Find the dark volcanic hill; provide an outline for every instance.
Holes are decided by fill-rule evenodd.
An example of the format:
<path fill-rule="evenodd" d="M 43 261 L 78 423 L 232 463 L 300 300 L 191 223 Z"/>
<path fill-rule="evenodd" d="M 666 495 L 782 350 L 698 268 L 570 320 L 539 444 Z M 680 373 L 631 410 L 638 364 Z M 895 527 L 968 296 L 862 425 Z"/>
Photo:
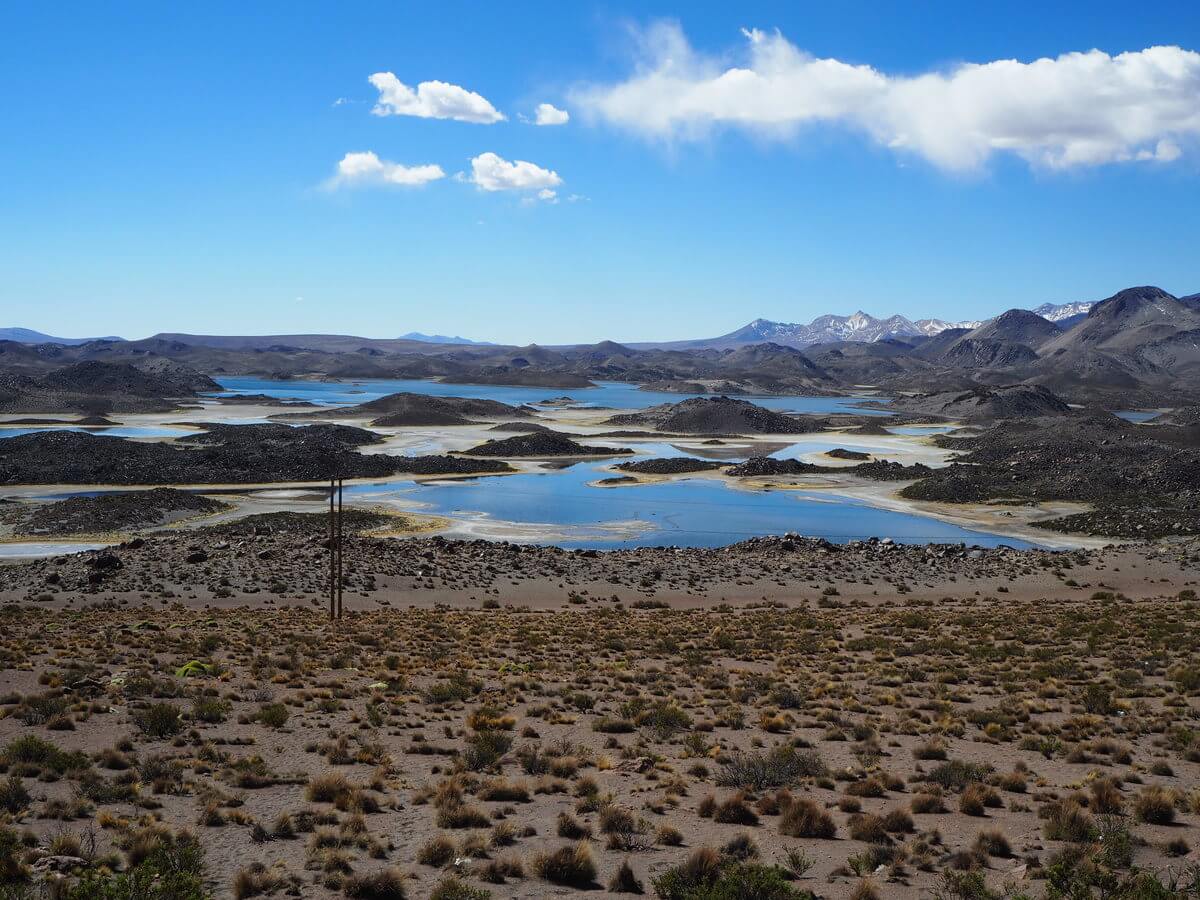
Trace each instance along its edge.
<path fill-rule="evenodd" d="M 1013 309 L 967 333 L 966 338 L 977 340 L 985 340 L 1019 344 L 1033 348 L 1039 347 L 1063 332 L 1059 326 L 1037 314 L 1021 309 Z"/>
<path fill-rule="evenodd" d="M 572 457 L 628 455 L 633 453 L 632 449 L 579 444 L 562 434 L 550 432 L 536 432 L 498 440 L 494 439 L 462 452 L 466 455 L 501 458 L 538 457 Z"/>
<path fill-rule="evenodd" d="M 1182 302 L 1158 287 L 1144 286 L 1124 290 L 1092 307 L 1084 321 L 1069 331 L 1043 346 L 1043 355 L 1053 355 L 1058 351 L 1074 352 L 1083 349 L 1103 350 L 1114 353 L 1132 354 L 1145 345 L 1168 338 L 1182 331 L 1200 329 L 1200 311 Z"/>
<path fill-rule="evenodd" d="M 922 358 L 958 368 L 974 370 L 991 369 L 1011 370 L 1032 363 L 1038 358 L 1036 349 L 1062 332 L 1058 326 L 1038 315 L 1021 309 L 1014 309 L 964 334 L 953 331 L 944 332 L 921 345 L 917 352 Z M 949 339 L 950 334 L 958 334 L 957 338 Z"/>
<path fill-rule="evenodd" d="M 1069 416 L 1073 412 L 1069 405 L 1044 387 L 1029 385 L 1014 385 L 995 389 L 975 388 L 965 392 L 944 392 L 913 397 L 898 397 L 889 404 L 890 408 L 903 412 L 942 417 L 949 420 L 975 423 L 996 421 L 1001 419 L 1058 416 Z"/>
<path fill-rule="evenodd" d="M 368 430 L 345 425 L 326 423 L 301 426 L 293 426 L 277 423 L 236 424 L 214 423 L 204 423 L 195 426 L 204 430 L 199 433 L 178 438 L 176 443 L 194 445 L 254 446 L 268 453 L 275 446 L 290 447 L 301 443 L 316 447 L 351 448 L 382 442 L 382 436 Z"/>
<path fill-rule="evenodd" d="M 683 434 L 799 434 L 820 431 L 824 424 L 821 420 L 797 418 L 763 408 L 748 401 L 723 397 L 693 398 L 676 403 L 652 407 L 637 413 L 620 414 L 607 419 L 605 424 L 620 426 L 649 426 L 658 431 Z"/>
<path fill-rule="evenodd" d="M 409 392 L 399 392 L 353 406 L 321 411 L 321 417 L 354 418 L 370 418 L 373 424 L 381 427 L 413 426 L 462 425 L 477 424 L 476 420 L 504 420 L 532 417 L 530 410 L 497 401 L 458 397 L 439 397 Z M 311 413 L 294 413 L 278 417 L 290 419 L 311 419 Z"/>
<path fill-rule="evenodd" d="M 148 371 L 129 364 L 84 361 L 51 370 L 43 375 L 0 375 L 0 413 L 34 412 L 78 412 L 91 415 L 113 412 L 151 412 L 168 411 L 178 407 L 177 399 L 194 397 L 199 390 L 219 390 L 218 384 L 186 367 L 165 360 Z"/>
<path fill-rule="evenodd" d="M 257 442 L 242 436 L 216 445 L 196 447 L 154 442 L 143 442 L 65 431 L 28 434 L 0 441 L 0 484 L 76 484 L 149 485 L 172 484 L 237 484 L 323 481 L 333 473 L 345 478 L 379 478 L 400 473 L 439 474 L 511 471 L 507 464 L 492 460 L 463 460 L 451 457 L 409 457 L 357 453 L 328 432 L 295 428 Z M 227 427 L 255 429 L 256 425 Z"/>
<path fill-rule="evenodd" d="M 1200 442 L 1194 429 L 1165 426 L 1137 426 L 1109 414 L 1006 421 L 977 437 L 940 437 L 937 443 L 964 453 L 955 464 L 932 471 L 927 477 L 902 491 L 909 498 L 950 502 L 981 502 L 995 498 L 1078 501 L 1095 505 L 1096 510 L 1047 523 L 1046 527 L 1126 537 L 1154 537 L 1166 534 L 1194 534 L 1200 532 L 1200 491 L 1195 474 L 1200 471 Z"/>
<path fill-rule="evenodd" d="M 91 496 L 77 496 L 36 507 L 28 517 L 17 525 L 15 532 L 25 535 L 68 535 L 93 534 L 140 529 L 161 525 L 184 518 L 231 508 L 226 504 L 201 494 L 169 488 L 158 488 L 144 491 L 119 491 Z"/>

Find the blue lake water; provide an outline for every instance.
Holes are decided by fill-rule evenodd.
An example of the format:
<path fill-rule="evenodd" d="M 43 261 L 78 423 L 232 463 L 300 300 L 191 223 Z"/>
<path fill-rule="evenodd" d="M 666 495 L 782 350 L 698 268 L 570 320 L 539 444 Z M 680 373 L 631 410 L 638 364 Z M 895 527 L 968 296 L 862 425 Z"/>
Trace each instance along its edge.
<path fill-rule="evenodd" d="M 471 532 L 496 538 L 504 535 L 503 523 L 516 523 L 529 540 L 572 548 L 612 549 L 639 546 L 720 546 L 754 536 L 795 532 L 839 542 L 878 536 L 909 543 L 939 542 L 1028 547 L 1028 542 L 972 530 L 923 516 L 875 508 L 856 500 L 815 492 L 742 490 L 715 479 L 696 477 L 614 488 L 593 487 L 591 483 L 614 474 L 603 470 L 609 462 L 589 461 L 559 469 L 549 468 L 503 476 L 420 482 L 402 478 L 345 487 L 349 498 L 364 502 L 409 501 L 422 511 L 465 522 Z M 227 392 L 307 399 L 326 405 L 355 403 L 404 390 L 439 396 L 470 396 L 520 405 L 566 394 L 592 406 L 635 408 L 682 399 L 680 395 L 641 391 L 626 383 L 606 382 L 593 389 L 568 391 L 496 386 L 451 385 L 419 380 L 337 383 L 241 378 L 220 379 Z M 628 441 L 639 457 L 664 456 L 745 457 L 748 446 L 689 448 L 661 441 Z M 808 413 L 855 412 L 854 398 L 773 397 L 753 401 L 775 409 Z M 847 439 L 809 435 L 782 446 L 756 448 L 777 456 L 793 456 L 843 445 Z M 96 433 L 167 437 L 190 433 L 187 429 L 126 426 L 92 430 Z M 852 445 L 870 450 L 870 436 L 860 436 Z M 53 497 L 98 493 L 84 489 Z M 41 428 L 0 428 L 0 433 Z M 925 435 L 939 429 L 913 429 Z"/>
<path fill-rule="evenodd" d="M 1117 411 L 1113 414 L 1134 424 L 1139 424 L 1147 422 L 1161 415 L 1161 410 L 1128 410 L 1126 411 Z"/>
<path fill-rule="evenodd" d="M 620 548 L 640 546 L 716 547 L 754 536 L 795 532 L 841 542 L 875 536 L 910 543 L 942 542 L 994 546 L 1002 544 L 1024 548 L 1033 545 L 1017 539 L 986 534 L 925 517 L 874 508 L 850 499 L 787 491 L 746 491 L 706 478 L 689 478 L 626 487 L 600 488 L 588 484 L 609 475 L 602 464 L 589 462 L 554 471 L 421 484 L 395 481 L 347 486 L 345 494 L 367 502 L 401 498 L 424 504 L 422 511 L 454 518 L 487 518 L 524 524 L 560 527 L 578 532 L 561 539 L 544 541 L 568 548 Z M 601 530 L 606 523 L 641 522 L 646 529 L 633 538 L 616 537 Z"/>
<path fill-rule="evenodd" d="M 323 405 L 350 405 L 365 402 L 396 392 L 411 392 L 434 396 L 466 397 L 493 400 L 515 405 L 535 403 L 568 396 L 583 406 L 622 409 L 635 409 L 665 403 L 674 403 L 693 395 L 638 390 L 636 385 L 620 382 L 602 381 L 595 388 L 573 389 L 485 385 L 451 384 L 422 379 L 368 380 L 333 382 L 270 379 L 251 376 L 229 376 L 215 379 L 225 390 L 217 396 L 235 396 L 239 394 L 262 394 L 281 399 L 305 400 Z M 775 410 L 816 414 L 844 412 L 872 415 L 887 415 L 885 411 L 861 408 L 855 404 L 871 398 L 837 397 L 772 396 L 747 398 L 758 405 Z"/>
<path fill-rule="evenodd" d="M 886 429 L 893 434 L 907 436 L 930 436 L 948 433 L 957 430 L 958 426 L 942 425 L 924 426 L 890 426 Z"/>

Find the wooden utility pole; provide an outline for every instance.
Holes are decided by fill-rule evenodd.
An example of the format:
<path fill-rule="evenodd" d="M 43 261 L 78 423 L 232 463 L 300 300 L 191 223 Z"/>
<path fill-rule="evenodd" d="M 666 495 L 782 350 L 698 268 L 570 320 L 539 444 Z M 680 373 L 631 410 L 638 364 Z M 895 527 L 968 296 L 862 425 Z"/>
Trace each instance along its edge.
<path fill-rule="evenodd" d="M 328 545 L 330 554 L 329 587 L 329 613 L 331 621 L 336 617 L 335 598 L 336 565 L 337 545 L 335 525 L 335 481 L 331 474 L 329 490 Z"/>
<path fill-rule="evenodd" d="M 337 572 L 336 595 L 337 618 L 341 620 L 343 613 L 343 570 L 344 562 L 343 558 L 344 546 L 343 501 L 343 481 L 339 476 L 337 484 L 338 495 L 337 510 Z"/>
<path fill-rule="evenodd" d="M 343 514 L 343 479 L 331 475 L 329 485 L 328 544 L 330 555 L 329 584 L 329 611 L 330 619 L 341 619 L 343 614 L 343 582 L 344 566 L 343 553 L 344 537 Z"/>

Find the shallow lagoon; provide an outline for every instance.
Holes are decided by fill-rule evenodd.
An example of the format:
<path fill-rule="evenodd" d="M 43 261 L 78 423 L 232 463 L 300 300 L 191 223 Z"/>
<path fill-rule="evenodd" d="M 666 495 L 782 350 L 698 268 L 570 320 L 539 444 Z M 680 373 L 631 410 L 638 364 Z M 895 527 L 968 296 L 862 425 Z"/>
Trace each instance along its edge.
<path fill-rule="evenodd" d="M 366 503 L 379 503 L 451 518 L 455 534 L 554 544 L 569 548 L 622 548 L 642 545 L 714 547 L 761 535 L 796 532 L 840 542 L 877 536 L 910 543 L 938 542 L 1027 547 L 1029 542 L 969 529 L 924 516 L 877 508 L 850 498 L 821 492 L 745 490 L 715 478 L 689 477 L 622 487 L 597 488 L 593 483 L 614 474 L 604 470 L 613 460 L 593 460 L 558 468 L 550 466 L 506 476 L 420 481 L 403 478 L 346 486 L 347 497 Z M 405 390 L 437 396 L 469 396 L 521 404 L 567 395 L 590 405 L 628 409 L 681 400 L 681 395 L 639 391 L 632 385 L 607 381 L 593 389 L 569 391 L 474 385 L 453 385 L 421 380 L 366 381 L 338 383 L 280 380 L 241 377 L 220 379 L 228 394 L 247 393 L 308 400 L 325 405 L 354 403 Z M 754 451 L 789 458 L 848 444 L 869 451 L 875 442 L 869 436 L 807 435 L 782 445 L 752 447 L 754 441 L 731 441 L 719 449 L 660 441 L 629 441 L 639 457 L 683 455 L 740 460 Z M 815 413 L 880 411 L 857 409 L 854 398 L 798 397 L 754 398 L 754 402 L 780 410 Z M 170 437 L 192 432 L 174 427 L 120 426 L 91 432 L 134 437 Z M 406 453 L 439 451 L 433 438 L 429 447 L 407 447 Z M 53 495 L 44 499 L 101 492 L 84 490 Z M 4 429 L 0 432 L 44 430 L 38 427 Z M 928 435 L 942 430 L 922 428 L 912 432 Z"/>
<path fill-rule="evenodd" d="M 504 521 L 561 533 L 531 542 L 550 543 L 569 548 L 625 548 L 639 546 L 719 547 L 754 536 L 795 532 L 840 542 L 871 537 L 889 537 L 898 542 L 917 543 L 937 542 L 1030 547 L 1030 542 L 973 531 L 931 518 L 875 508 L 848 498 L 784 490 L 764 491 L 743 490 L 710 478 L 688 478 L 615 488 L 591 487 L 589 483 L 610 476 L 603 463 L 587 462 L 557 470 L 504 476 L 419 483 L 393 481 L 346 486 L 346 495 L 368 502 L 398 501 L 402 504 L 420 503 L 420 511 L 468 521 L 479 536 L 502 536 Z"/>
<path fill-rule="evenodd" d="M 621 409 L 637 409 L 664 403 L 674 403 L 694 395 L 639 390 L 635 384 L 608 381 L 598 382 L 595 388 L 575 389 L 459 384 L 450 384 L 423 379 L 369 380 L 334 382 L 271 379 L 252 376 L 232 376 L 215 379 L 225 390 L 217 396 L 235 396 L 239 394 L 263 394 L 280 399 L 303 400 L 329 406 L 358 404 L 397 392 L 410 392 L 440 397 L 449 396 L 494 400 L 514 405 L 534 404 L 561 397 L 571 397 L 582 406 Z M 840 412 L 873 415 L 887 415 L 885 411 L 857 407 L 856 403 L 875 398 L 861 397 L 810 397 L 796 396 L 744 397 L 760 406 L 781 411 L 821 414 Z"/>

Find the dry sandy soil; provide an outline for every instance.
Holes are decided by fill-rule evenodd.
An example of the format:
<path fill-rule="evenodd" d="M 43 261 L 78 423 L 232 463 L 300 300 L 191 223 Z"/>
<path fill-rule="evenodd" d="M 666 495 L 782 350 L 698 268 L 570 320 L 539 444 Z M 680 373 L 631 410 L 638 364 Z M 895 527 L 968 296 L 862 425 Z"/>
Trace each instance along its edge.
<path fill-rule="evenodd" d="M 667 897 L 1078 896 L 1195 896 L 1200 813 L 1199 545 L 1190 542 L 1056 553 L 762 539 L 722 550 L 585 553 L 433 539 L 387 541 L 356 534 L 347 547 L 346 618 L 330 623 L 324 605 L 325 550 L 317 523 L 293 517 L 148 537 L 112 551 L 0 567 L 0 758 L 8 780 L 0 780 L 0 874 L 36 886 L 62 869 L 80 897 L 100 896 L 99 879 L 201 879 L 199 892 L 168 896 L 536 897 L 617 892 L 622 865 L 647 894 Z M 1150 893 L 1146 878 L 1176 883 L 1175 893 Z"/>

